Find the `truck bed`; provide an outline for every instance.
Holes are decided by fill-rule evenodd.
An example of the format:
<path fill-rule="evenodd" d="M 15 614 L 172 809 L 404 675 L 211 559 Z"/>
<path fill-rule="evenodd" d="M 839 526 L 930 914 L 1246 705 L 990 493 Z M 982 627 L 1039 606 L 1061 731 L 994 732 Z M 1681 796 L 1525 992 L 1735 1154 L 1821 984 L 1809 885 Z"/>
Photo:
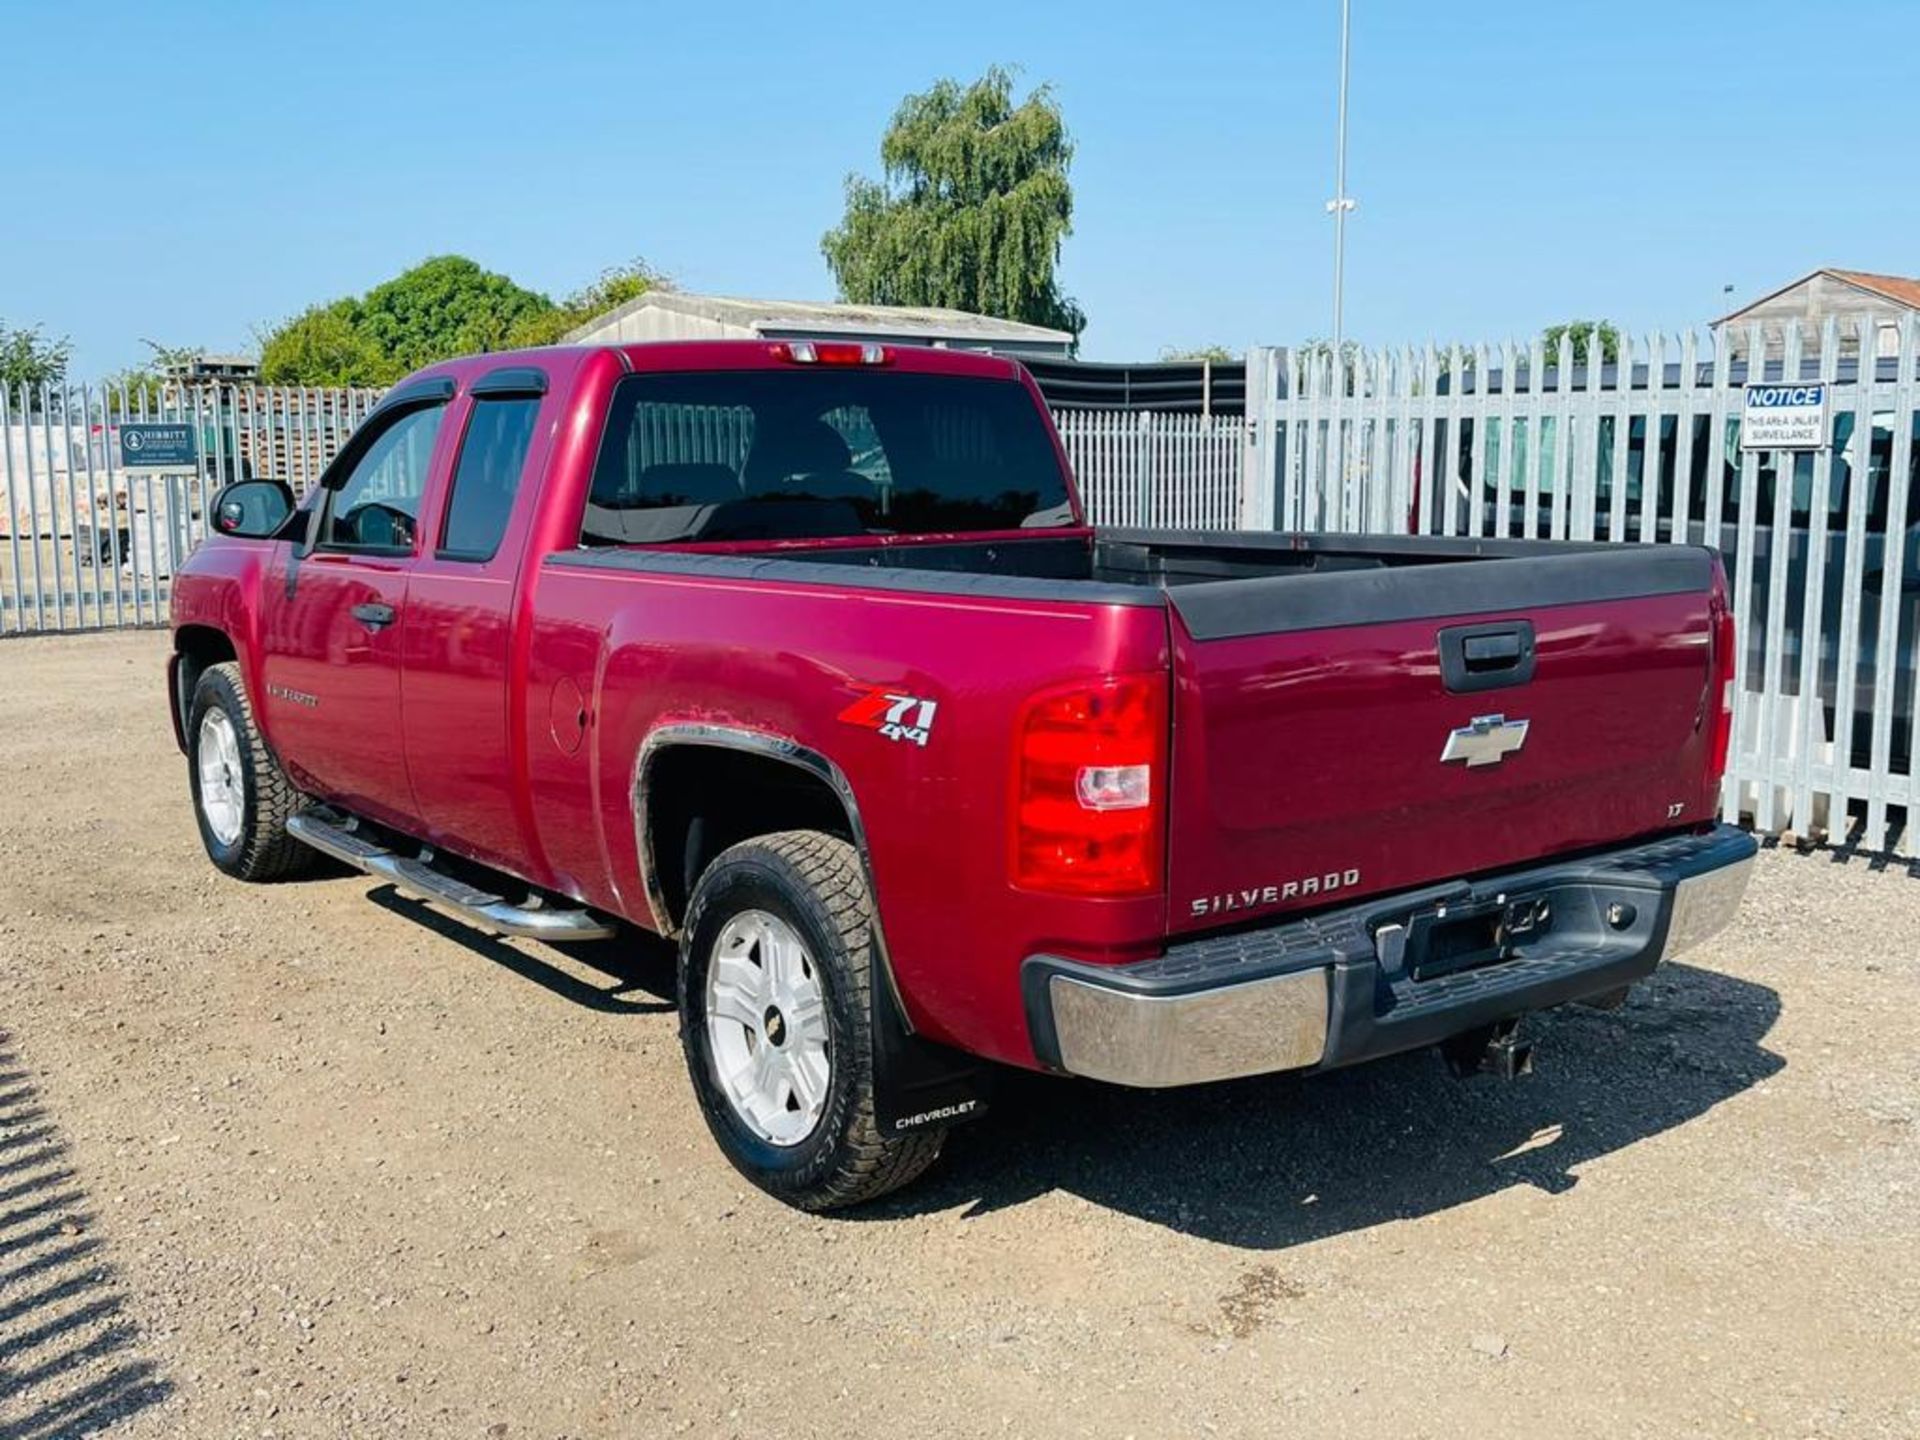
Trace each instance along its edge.
<path fill-rule="evenodd" d="M 1447 591 L 1479 591 L 1485 571 L 1459 572 L 1457 565 L 1493 561 L 1551 561 L 1552 591 L 1572 583 L 1571 557 L 1593 557 L 1577 569 L 1609 591 L 1648 593 L 1642 587 L 1706 588 L 1714 552 L 1694 544 L 1639 548 L 1558 540 L 1473 540 L 1443 536 L 1336 536 L 1332 534 L 1106 529 L 951 541 L 802 541 L 764 545 L 597 546 L 552 557 L 546 563 L 697 574 L 763 574 L 849 585 L 848 566 L 871 573 L 858 583 L 893 589 L 978 591 L 972 580 L 1003 580 L 1023 594 L 1140 604 L 1140 597 L 1086 590 L 1085 585 L 1174 590 L 1232 582 L 1420 571 L 1427 587 L 1441 566 L 1456 573 Z M 1539 569 L 1529 566 L 1503 573 L 1503 584 L 1521 584 Z M 1040 589 L 1030 582 L 1067 582 L 1067 589 Z"/>
<path fill-rule="evenodd" d="M 1286 533 L 1247 533 L 1113 528 L 1056 534 L 939 542 L 803 543 L 753 547 L 600 547 L 553 556 L 548 564 L 683 574 L 711 573 L 929 592 L 989 594 L 1103 603 L 1168 603 L 1130 590 L 1167 592 L 1182 615 L 1220 633 L 1245 633 L 1222 627 L 1281 624 L 1291 630 L 1371 616 L 1459 613 L 1486 607 L 1488 584 L 1496 584 L 1504 604 L 1551 604 L 1707 588 L 1713 552 L 1700 546 L 1632 547 L 1571 542 Z M 1467 563 L 1508 561 L 1495 577 Z M 1283 595 L 1285 616 L 1264 612 L 1264 602 Z M 1273 584 L 1307 579 L 1324 583 L 1275 589 Z M 850 567 L 864 572 L 858 581 L 844 574 Z"/>
<path fill-rule="evenodd" d="M 757 552 L 603 548 L 554 558 L 549 564 L 1080 606 L 1161 607 L 1172 659 L 1166 933 L 1187 933 L 1697 826 L 1712 818 L 1716 798 L 1702 787 L 1711 730 L 1716 557 L 1705 548 L 1403 537 L 1082 530 L 1069 534 L 932 543 L 835 544 Z M 1481 759 L 1452 736 L 1479 728 L 1513 748 Z M 1468 638 L 1503 652 L 1475 662 L 1463 650 Z"/>

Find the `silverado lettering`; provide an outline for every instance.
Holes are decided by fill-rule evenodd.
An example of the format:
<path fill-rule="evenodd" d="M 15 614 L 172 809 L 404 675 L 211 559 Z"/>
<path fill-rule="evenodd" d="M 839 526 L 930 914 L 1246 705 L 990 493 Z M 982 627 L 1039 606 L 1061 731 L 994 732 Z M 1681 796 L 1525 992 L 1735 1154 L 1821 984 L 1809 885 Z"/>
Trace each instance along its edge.
<path fill-rule="evenodd" d="M 1190 913 L 1194 916 L 1220 914 L 1278 904 L 1295 899 L 1327 894 L 1337 890 L 1356 888 L 1360 883 L 1359 869 L 1347 869 L 1269 885 L 1255 889 L 1244 889 L 1227 894 L 1198 897 L 1191 902 Z"/>

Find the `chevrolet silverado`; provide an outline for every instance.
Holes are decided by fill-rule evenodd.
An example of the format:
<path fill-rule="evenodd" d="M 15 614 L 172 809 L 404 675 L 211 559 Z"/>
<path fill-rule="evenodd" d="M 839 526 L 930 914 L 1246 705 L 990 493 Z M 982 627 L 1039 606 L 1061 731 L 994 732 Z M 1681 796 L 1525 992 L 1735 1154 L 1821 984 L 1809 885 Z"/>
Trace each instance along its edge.
<path fill-rule="evenodd" d="M 994 1067 L 1014 1065 L 1129 1086 L 1187 1085 L 1280 1070 L 1324 1069 L 1435 1044 L 1462 1073 L 1527 1068 L 1520 1016 L 1572 1000 L 1604 1003 L 1729 922 L 1746 884 L 1755 842 L 1716 819 L 1729 737 L 1733 627 L 1718 557 L 1707 547 L 1125 530 L 1089 526 L 1038 389 L 1015 362 L 956 352 L 794 340 L 575 347 L 483 356 L 432 366 L 394 387 L 304 498 L 267 479 L 229 485 L 173 591 L 172 711 L 202 842 L 216 867 L 245 881 L 291 878 L 324 853 L 498 934 L 559 943 L 651 932 L 677 942 L 680 1028 L 693 1089 L 719 1148 L 756 1185 L 815 1210 L 869 1199 L 923 1172 L 952 1125 L 983 1113 Z"/>

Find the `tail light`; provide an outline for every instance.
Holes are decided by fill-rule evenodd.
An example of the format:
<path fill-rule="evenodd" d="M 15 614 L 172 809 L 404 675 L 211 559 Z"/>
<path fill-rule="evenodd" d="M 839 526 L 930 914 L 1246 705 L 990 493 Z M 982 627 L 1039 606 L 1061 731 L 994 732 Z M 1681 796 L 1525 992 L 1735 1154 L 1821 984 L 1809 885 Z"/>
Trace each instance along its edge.
<path fill-rule="evenodd" d="M 887 347 L 874 343 L 825 341 L 784 341 L 774 343 L 770 348 L 773 357 L 793 363 L 848 366 L 861 365 L 884 365 L 892 359 Z"/>
<path fill-rule="evenodd" d="M 1732 738 L 1735 683 L 1736 629 L 1733 615 L 1726 603 L 1723 586 L 1716 586 L 1712 620 L 1711 686 L 1708 698 L 1709 706 L 1717 706 L 1712 715 L 1708 759 L 1708 787 L 1716 796 L 1728 765 Z"/>
<path fill-rule="evenodd" d="M 1168 682 L 1162 675 L 1140 675 L 1043 693 L 1026 702 L 1017 722 L 1013 787 L 1012 881 L 1021 888 L 1086 896 L 1121 896 L 1154 893 L 1162 888 Z"/>

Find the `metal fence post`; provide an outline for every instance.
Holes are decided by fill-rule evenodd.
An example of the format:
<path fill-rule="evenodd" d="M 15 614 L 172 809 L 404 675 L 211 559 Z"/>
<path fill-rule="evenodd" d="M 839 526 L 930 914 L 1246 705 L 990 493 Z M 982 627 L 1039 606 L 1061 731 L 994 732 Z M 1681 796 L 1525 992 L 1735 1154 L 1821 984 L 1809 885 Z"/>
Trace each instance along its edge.
<path fill-rule="evenodd" d="M 1275 415 L 1276 401 L 1276 353 L 1272 348 L 1255 346 L 1246 351 L 1246 407 L 1239 522 L 1243 530 L 1270 530 L 1276 528 L 1276 492 L 1279 472 Z"/>

